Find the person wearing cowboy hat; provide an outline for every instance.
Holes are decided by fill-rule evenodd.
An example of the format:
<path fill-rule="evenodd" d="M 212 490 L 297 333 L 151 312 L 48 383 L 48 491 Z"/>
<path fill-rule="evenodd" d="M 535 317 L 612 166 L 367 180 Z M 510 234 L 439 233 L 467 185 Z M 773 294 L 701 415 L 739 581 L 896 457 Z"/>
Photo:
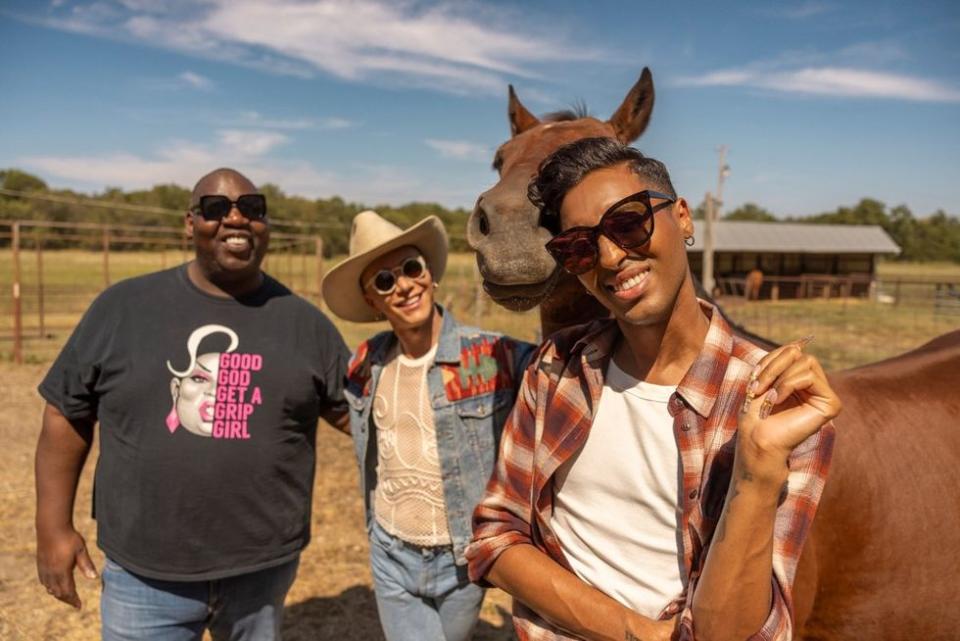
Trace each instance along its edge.
<path fill-rule="evenodd" d="M 387 641 L 457 641 L 471 638 L 485 590 L 469 581 L 464 551 L 472 535 L 471 515 L 492 472 L 501 432 L 534 345 L 458 323 L 434 298 L 447 263 L 447 235 L 441 221 L 433 215 L 403 231 L 371 210 L 356 215 L 351 230 L 348 258 L 329 271 L 322 284 L 324 298 L 333 314 L 352 322 L 388 321 L 391 328 L 362 343 L 350 361 L 344 391 L 350 406 L 350 426 L 359 463 L 376 599 L 381 622 Z"/>

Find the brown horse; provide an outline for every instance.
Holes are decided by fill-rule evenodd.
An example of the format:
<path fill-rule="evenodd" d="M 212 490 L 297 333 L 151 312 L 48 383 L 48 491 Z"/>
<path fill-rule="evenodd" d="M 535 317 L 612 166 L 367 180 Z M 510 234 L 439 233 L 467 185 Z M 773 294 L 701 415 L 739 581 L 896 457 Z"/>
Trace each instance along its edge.
<path fill-rule="evenodd" d="M 811 640 L 960 639 L 960 608 L 954 607 L 960 576 L 960 354 L 960 331 L 946 335 L 904 356 L 829 376 L 846 407 L 837 422 L 838 439 L 830 478 L 801 560 L 794 592 L 796 637 Z M 605 315 L 607 311 L 584 292 L 577 279 L 561 272 L 543 246 L 550 234 L 538 224 L 538 212 L 526 197 L 527 186 L 542 160 L 561 145 L 583 137 L 607 135 L 628 144 L 640 136 L 649 122 L 654 100 L 652 76 L 647 68 L 610 120 L 603 121 L 581 114 L 562 112 L 537 119 L 521 104 L 510 86 L 508 113 L 512 137 L 497 150 L 493 166 L 500 172 L 500 182 L 480 196 L 468 224 L 468 242 L 475 251 L 486 291 L 500 304 L 515 311 L 540 305 L 543 333 Z"/>

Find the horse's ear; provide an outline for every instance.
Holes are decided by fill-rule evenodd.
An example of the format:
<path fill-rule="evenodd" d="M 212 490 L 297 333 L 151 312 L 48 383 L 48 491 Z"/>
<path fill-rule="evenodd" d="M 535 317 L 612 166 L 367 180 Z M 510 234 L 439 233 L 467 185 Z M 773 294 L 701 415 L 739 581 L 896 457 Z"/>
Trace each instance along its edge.
<path fill-rule="evenodd" d="M 515 136 L 539 124 L 540 121 L 524 107 L 517 97 L 512 85 L 509 85 L 509 91 L 508 114 L 511 130 L 511 135 Z"/>
<path fill-rule="evenodd" d="M 645 66 L 640 77 L 628 94 L 623 102 L 608 122 L 612 125 L 618 139 L 621 143 L 628 144 L 637 139 L 644 131 L 648 125 L 654 104 L 654 88 L 651 71 Z"/>

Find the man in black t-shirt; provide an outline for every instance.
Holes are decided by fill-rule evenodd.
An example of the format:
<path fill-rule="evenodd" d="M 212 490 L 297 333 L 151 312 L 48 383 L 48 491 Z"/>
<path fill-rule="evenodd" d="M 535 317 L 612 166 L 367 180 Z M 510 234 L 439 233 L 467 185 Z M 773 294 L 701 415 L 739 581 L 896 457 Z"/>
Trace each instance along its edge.
<path fill-rule="evenodd" d="M 284 597 L 295 576 L 299 553 L 308 542 L 318 417 L 344 430 L 348 421 L 342 383 L 349 354 L 339 333 L 323 313 L 260 270 L 270 240 L 266 201 L 249 180 L 234 170 L 219 169 L 201 179 L 194 189 L 185 227 L 195 246 L 195 260 L 183 266 L 123 281 L 103 292 L 89 308 L 38 389 L 47 402 L 36 457 L 38 575 L 50 595 L 80 608 L 73 577 L 74 566 L 91 579 L 98 575 L 71 517 L 77 482 L 92 441 L 94 423 L 100 422 L 100 454 L 95 473 L 94 499 L 98 546 L 106 553 L 101 604 L 104 639 L 200 639 L 207 628 L 215 639 L 278 639 Z"/>

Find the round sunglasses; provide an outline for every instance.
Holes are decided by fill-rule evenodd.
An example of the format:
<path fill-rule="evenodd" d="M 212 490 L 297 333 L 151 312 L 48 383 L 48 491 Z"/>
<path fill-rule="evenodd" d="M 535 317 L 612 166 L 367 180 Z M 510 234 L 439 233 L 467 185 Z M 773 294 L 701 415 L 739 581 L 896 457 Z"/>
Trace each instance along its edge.
<path fill-rule="evenodd" d="M 368 280 L 367 285 L 371 286 L 378 294 L 385 296 L 391 294 L 396 288 L 398 280 L 400 274 L 410 279 L 418 279 L 426 273 L 427 267 L 424 258 L 420 256 L 406 258 L 400 265 L 390 269 L 385 268 L 380 270 L 372 277 Z"/>
<path fill-rule="evenodd" d="M 655 191 L 645 190 L 626 197 L 612 205 L 603 215 L 597 225 L 591 227 L 583 226 L 574 227 L 557 235 L 544 245 L 547 250 L 564 270 L 573 275 L 580 275 L 594 268 L 599 259 L 598 239 L 601 234 L 625 251 L 640 247 L 650 241 L 654 231 L 654 212 L 662 208 L 668 206 L 676 200 L 673 196 Z M 652 207 L 650 200 L 655 198 L 667 201 Z"/>
<path fill-rule="evenodd" d="M 202 195 L 197 206 L 191 207 L 192 212 L 200 214 L 205 221 L 220 221 L 229 215 L 231 209 L 235 206 L 244 217 L 251 221 L 261 221 L 267 217 L 267 208 L 265 196 L 261 194 L 248 194 L 239 196 L 235 201 L 224 195 Z"/>

